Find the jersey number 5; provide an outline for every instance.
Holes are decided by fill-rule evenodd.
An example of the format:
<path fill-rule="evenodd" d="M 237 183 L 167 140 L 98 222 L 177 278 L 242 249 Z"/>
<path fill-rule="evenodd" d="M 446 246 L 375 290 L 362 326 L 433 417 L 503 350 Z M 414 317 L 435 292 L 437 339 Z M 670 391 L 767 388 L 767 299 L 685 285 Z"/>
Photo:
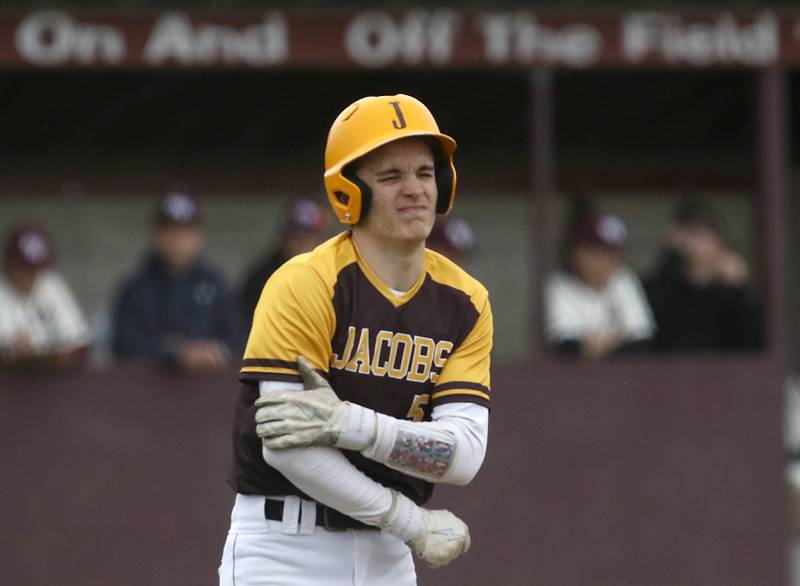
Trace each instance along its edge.
<path fill-rule="evenodd" d="M 422 408 L 423 406 L 428 404 L 430 399 L 430 394 L 422 394 L 420 395 L 415 395 L 412 405 L 407 414 L 406 418 L 416 422 L 422 421 L 424 418 L 424 412 Z"/>

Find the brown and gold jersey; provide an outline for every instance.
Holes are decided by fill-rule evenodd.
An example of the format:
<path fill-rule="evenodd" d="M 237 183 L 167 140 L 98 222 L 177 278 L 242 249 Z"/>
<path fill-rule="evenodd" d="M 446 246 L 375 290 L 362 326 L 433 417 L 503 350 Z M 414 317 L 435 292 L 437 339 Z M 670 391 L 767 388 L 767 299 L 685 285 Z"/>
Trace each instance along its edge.
<path fill-rule="evenodd" d="M 256 309 L 240 375 L 243 386 L 236 417 L 235 439 L 235 463 L 231 483 L 237 492 L 274 495 L 301 494 L 292 484 L 262 460 L 260 443 L 255 434 L 253 403 L 258 396 L 258 381 L 301 381 L 297 368 L 297 355 L 306 356 L 328 379 L 340 398 L 401 419 L 429 420 L 432 407 L 449 402 L 468 402 L 490 406 L 490 354 L 492 343 L 492 317 L 486 288 L 456 265 L 434 251 L 426 251 L 425 270 L 416 284 L 407 292 L 398 296 L 384 285 L 359 255 L 350 233 L 342 233 L 312 251 L 292 259 L 275 272 L 265 286 Z M 433 486 L 422 480 L 413 478 L 366 458 L 357 452 L 343 451 L 350 461 L 367 475 L 386 486 L 399 490 L 420 504 L 428 501 Z"/>

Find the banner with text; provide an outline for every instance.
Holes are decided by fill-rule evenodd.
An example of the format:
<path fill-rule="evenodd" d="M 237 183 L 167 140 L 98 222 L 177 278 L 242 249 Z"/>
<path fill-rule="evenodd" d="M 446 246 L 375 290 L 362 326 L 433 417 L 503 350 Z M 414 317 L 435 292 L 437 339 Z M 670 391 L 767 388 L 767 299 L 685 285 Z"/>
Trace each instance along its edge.
<path fill-rule="evenodd" d="M 96 13 L 46 9 L 20 13 L 0 12 L 0 68 L 301 68 L 310 69 L 397 68 L 520 69 L 540 67 L 565 68 L 633 68 L 800 67 L 800 16 L 765 10 L 750 14 L 730 12 L 628 12 L 613 14 L 589 14 L 529 11 L 485 11 L 465 12 L 448 9 L 430 9 L 346 11 L 275 10 L 223 13 L 180 11 L 137 13 Z"/>

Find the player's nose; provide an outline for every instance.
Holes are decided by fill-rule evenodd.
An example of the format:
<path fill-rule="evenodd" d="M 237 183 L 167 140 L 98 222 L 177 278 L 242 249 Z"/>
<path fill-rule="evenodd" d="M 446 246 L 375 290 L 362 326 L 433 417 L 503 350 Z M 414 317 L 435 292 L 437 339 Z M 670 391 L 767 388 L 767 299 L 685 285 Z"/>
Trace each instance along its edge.
<path fill-rule="evenodd" d="M 414 174 L 405 174 L 402 184 L 402 190 L 404 195 L 414 198 L 420 198 L 425 196 L 425 184 L 421 179 Z"/>

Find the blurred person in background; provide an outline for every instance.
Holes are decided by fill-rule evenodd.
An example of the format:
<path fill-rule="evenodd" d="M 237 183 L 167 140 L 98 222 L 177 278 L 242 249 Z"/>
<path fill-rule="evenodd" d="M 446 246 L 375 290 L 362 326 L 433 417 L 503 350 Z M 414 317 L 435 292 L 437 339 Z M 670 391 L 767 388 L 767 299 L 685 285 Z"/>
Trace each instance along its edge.
<path fill-rule="evenodd" d="M 90 337 L 87 323 L 69 287 L 60 274 L 53 269 L 55 253 L 51 239 L 42 227 L 34 224 L 23 224 L 12 230 L 5 243 L 3 273 L 0 279 L 0 363 L 3 367 L 42 370 L 60 369 L 80 365 L 86 358 Z"/>
<path fill-rule="evenodd" d="M 761 314 L 758 300 L 750 286 L 750 272 L 746 261 L 727 244 L 724 220 L 718 211 L 703 201 L 687 201 L 681 203 L 676 210 L 655 270 L 646 283 L 647 294 L 657 323 L 656 348 L 663 352 L 680 351 L 748 350 L 759 348 L 761 342 Z"/>
<path fill-rule="evenodd" d="M 190 372 L 199 372 L 222 369 L 228 365 L 232 357 L 237 359 L 242 350 L 243 334 L 239 311 L 220 274 L 201 259 L 205 237 L 196 200 L 187 193 L 176 191 L 166 194 L 161 200 L 155 216 L 152 249 L 147 255 L 140 269 L 123 283 L 115 303 L 113 321 L 113 352 L 119 359 L 149 359 Z"/>
<path fill-rule="evenodd" d="M 467 256 L 473 248 L 475 243 L 475 236 L 469 224 L 462 219 L 452 216 L 447 216 L 443 218 L 438 218 L 426 242 L 426 247 L 443 255 L 462 267 Z"/>
<path fill-rule="evenodd" d="M 311 251 L 326 239 L 331 220 L 328 210 L 310 199 L 300 199 L 291 204 L 287 211 L 285 222 L 275 246 L 260 258 L 247 272 L 240 294 L 240 300 L 244 320 L 248 330 L 252 320 L 254 311 L 265 283 L 275 270 L 296 255 Z"/>
<path fill-rule="evenodd" d="M 563 356 L 593 360 L 645 351 L 650 346 L 655 327 L 645 294 L 638 277 L 624 263 L 625 227 L 620 219 L 612 215 L 597 213 L 585 206 L 579 206 L 568 227 L 563 251 L 562 268 L 551 277 L 547 285 L 545 300 L 545 337 L 550 348 Z"/>

